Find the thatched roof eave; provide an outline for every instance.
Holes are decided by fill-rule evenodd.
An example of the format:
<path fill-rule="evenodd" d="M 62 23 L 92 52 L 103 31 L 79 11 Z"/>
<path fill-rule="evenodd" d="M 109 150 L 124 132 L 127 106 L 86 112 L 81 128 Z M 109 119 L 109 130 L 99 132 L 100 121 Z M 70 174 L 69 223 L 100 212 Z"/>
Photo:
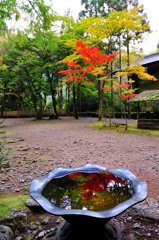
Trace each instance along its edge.
<path fill-rule="evenodd" d="M 159 101 L 159 90 L 147 90 L 149 91 L 144 91 L 128 101 L 129 102 L 138 102 L 153 101 Z"/>

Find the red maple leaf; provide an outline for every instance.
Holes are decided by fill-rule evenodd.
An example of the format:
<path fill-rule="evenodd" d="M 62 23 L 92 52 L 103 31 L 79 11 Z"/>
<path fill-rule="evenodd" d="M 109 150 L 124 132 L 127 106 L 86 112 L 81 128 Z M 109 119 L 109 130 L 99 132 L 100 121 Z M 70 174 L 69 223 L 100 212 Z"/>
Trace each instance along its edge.
<path fill-rule="evenodd" d="M 85 45 L 82 41 L 83 40 L 77 40 L 76 43 L 76 47 L 79 48 L 75 51 L 72 52 L 77 53 L 82 56 L 80 57 L 82 58 L 84 63 L 85 63 L 85 66 L 82 68 L 80 64 L 77 64 L 77 61 L 70 61 L 66 60 L 62 61 L 64 62 L 68 65 L 68 69 L 67 70 L 59 71 L 58 73 L 66 74 L 68 75 L 68 79 L 65 81 L 80 82 L 83 80 L 90 82 L 87 76 L 85 75 L 88 73 L 95 71 L 95 69 L 100 67 L 102 64 L 107 62 L 109 63 L 112 59 L 112 58 L 117 56 L 118 54 L 119 53 L 114 53 L 108 56 L 105 54 L 101 54 L 99 51 L 99 47 L 90 47 Z M 107 73 L 106 69 L 102 71 L 101 75 L 105 76 Z"/>

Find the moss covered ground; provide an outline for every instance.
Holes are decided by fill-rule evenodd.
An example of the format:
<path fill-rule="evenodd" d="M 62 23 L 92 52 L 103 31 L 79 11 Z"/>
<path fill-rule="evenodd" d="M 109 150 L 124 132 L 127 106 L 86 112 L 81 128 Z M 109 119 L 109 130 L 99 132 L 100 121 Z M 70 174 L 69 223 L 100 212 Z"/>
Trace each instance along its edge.
<path fill-rule="evenodd" d="M 91 122 L 90 127 L 91 127 L 95 130 L 112 131 L 114 131 L 127 134 L 134 134 L 144 136 L 159 136 L 159 132 L 158 130 L 142 129 L 137 129 L 137 125 L 135 124 L 128 124 L 128 128 L 126 130 L 125 124 L 118 124 L 118 123 L 110 125 L 105 121 L 96 121 L 92 123 Z"/>
<path fill-rule="evenodd" d="M 25 207 L 25 204 L 26 200 L 30 198 L 30 195 L 6 195 L 2 197 L 0 197 L 0 220 L 4 219 L 5 218 L 10 215 L 10 212 L 12 208 L 18 208 Z"/>

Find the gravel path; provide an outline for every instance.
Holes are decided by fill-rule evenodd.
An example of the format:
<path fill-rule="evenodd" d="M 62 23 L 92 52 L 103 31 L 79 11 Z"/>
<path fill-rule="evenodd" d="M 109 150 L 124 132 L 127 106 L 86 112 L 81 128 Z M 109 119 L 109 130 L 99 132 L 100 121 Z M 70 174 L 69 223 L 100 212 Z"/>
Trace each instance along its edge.
<path fill-rule="evenodd" d="M 120 119 L 118 118 L 114 119 L 116 118 L 112 119 L 111 118 L 111 123 L 115 123 L 125 124 L 125 119 Z M 127 123 L 130 124 L 137 124 L 137 120 L 127 120 Z M 107 123 L 110 123 L 110 122 L 109 118 L 106 118 Z"/>
<path fill-rule="evenodd" d="M 151 197 L 155 199 L 159 202 L 159 189 L 158 185 L 159 181 L 159 137 L 142 136 L 122 134 L 114 131 L 96 131 L 90 128 L 89 124 L 96 120 L 95 118 L 83 118 L 77 121 L 68 117 L 62 117 L 61 120 L 55 121 L 43 120 L 45 121 L 33 121 L 33 119 L 26 118 L 22 119 L 6 119 L 5 122 L 6 127 L 5 130 L 6 132 L 3 137 L 8 142 L 5 146 L 13 148 L 9 156 L 11 163 L 11 167 L 7 169 L 7 173 L 0 174 L 0 195 L 5 192 L 21 194 L 27 194 L 30 187 L 30 184 L 33 178 L 43 175 L 57 167 L 65 166 L 66 167 L 75 167 L 89 163 L 95 163 L 103 166 L 107 168 L 122 167 L 129 170 L 138 177 L 146 181 L 148 186 L 148 197 Z M 125 123 L 125 120 L 117 119 L 112 121 L 119 121 Z"/>

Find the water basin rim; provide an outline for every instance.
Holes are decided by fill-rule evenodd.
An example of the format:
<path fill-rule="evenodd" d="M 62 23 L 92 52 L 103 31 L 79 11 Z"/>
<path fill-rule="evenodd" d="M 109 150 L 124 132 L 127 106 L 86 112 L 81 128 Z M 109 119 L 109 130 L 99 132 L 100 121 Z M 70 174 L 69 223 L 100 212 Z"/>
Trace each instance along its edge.
<path fill-rule="evenodd" d="M 94 164 L 88 164 L 75 168 L 57 168 L 52 171 L 46 175 L 42 177 L 35 178 L 32 182 L 30 188 L 30 193 L 31 197 L 35 199 L 46 211 L 52 214 L 60 216 L 75 215 L 80 215 L 98 218 L 110 218 L 115 216 L 119 214 L 131 206 L 145 199 L 147 194 L 147 186 L 145 181 L 141 180 L 129 171 L 123 168 L 117 168 L 107 169 L 101 166 Z M 94 173 L 95 172 L 104 172 L 102 171 L 106 171 L 108 172 L 116 175 L 120 177 L 125 178 L 129 180 L 133 183 L 133 188 L 135 193 L 131 198 L 124 202 L 118 205 L 111 209 L 103 211 L 97 211 L 74 209 L 62 209 L 55 206 L 47 199 L 41 194 L 41 192 L 48 182 L 54 178 L 62 177 L 63 176 L 76 172 Z"/>

